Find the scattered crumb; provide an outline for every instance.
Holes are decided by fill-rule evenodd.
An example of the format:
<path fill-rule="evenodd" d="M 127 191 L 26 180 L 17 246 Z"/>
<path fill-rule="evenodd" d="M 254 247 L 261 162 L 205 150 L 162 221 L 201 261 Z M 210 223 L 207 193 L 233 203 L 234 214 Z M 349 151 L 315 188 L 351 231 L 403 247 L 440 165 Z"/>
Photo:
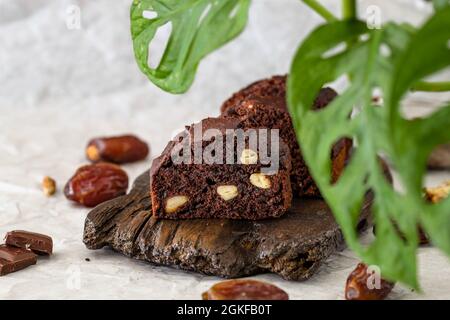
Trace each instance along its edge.
<path fill-rule="evenodd" d="M 450 191 L 450 180 L 436 187 L 426 188 L 424 189 L 425 193 L 425 196 L 427 200 L 433 203 L 436 203 L 444 199 L 449 195 Z"/>
<path fill-rule="evenodd" d="M 85 261 L 90 262 L 91 261 L 90 258 L 85 258 Z"/>
<path fill-rule="evenodd" d="M 42 186 L 43 191 L 46 196 L 52 196 L 56 191 L 56 183 L 54 179 L 48 176 L 43 177 Z"/>

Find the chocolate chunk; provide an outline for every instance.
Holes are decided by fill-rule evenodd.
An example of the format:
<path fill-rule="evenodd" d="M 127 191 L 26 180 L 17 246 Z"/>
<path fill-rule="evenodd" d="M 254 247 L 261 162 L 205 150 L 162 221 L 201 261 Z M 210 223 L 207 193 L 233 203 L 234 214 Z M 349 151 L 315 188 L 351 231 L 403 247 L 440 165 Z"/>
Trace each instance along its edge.
<path fill-rule="evenodd" d="M 6 261 L 8 260 L 2 259 L 0 257 L 0 276 L 2 276 L 13 272 L 17 270 L 16 265 L 12 262 Z"/>
<path fill-rule="evenodd" d="M 36 264 L 37 259 L 37 255 L 30 251 L 25 249 L 6 245 L 0 245 L 0 276 L 2 276 L 13 272 L 18 271 L 32 265 Z"/>
<path fill-rule="evenodd" d="M 53 243 L 52 238 L 46 235 L 41 234 L 37 233 L 19 230 L 15 230 L 7 233 L 6 238 L 6 244 L 17 247 L 31 250 L 38 254 L 45 254 L 52 255 Z"/>

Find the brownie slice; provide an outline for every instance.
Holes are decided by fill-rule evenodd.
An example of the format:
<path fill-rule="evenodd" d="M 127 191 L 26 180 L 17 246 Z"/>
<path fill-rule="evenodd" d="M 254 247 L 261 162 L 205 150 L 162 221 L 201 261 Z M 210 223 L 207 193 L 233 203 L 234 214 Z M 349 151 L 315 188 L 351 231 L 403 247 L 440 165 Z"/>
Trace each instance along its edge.
<path fill-rule="evenodd" d="M 274 76 L 274 77 L 256 82 L 234 94 L 231 98 L 224 102 L 221 108 L 221 116 L 225 118 L 231 118 L 238 119 L 245 127 L 264 128 L 272 128 L 280 130 L 280 136 L 289 146 L 292 158 L 291 184 L 294 195 L 303 196 L 320 197 L 320 191 L 314 182 L 302 157 L 301 152 L 287 107 L 286 100 L 286 76 Z M 332 181 L 336 181 L 343 170 L 351 149 L 352 143 L 350 139 L 341 139 L 334 146 L 330 156 L 332 161 L 332 171 L 331 173 Z M 322 88 L 314 102 L 313 108 L 318 110 L 325 107 L 338 95 L 332 88 Z"/>
<path fill-rule="evenodd" d="M 154 160 L 150 171 L 151 179 L 150 187 L 153 215 L 159 218 L 179 219 L 188 218 L 221 218 L 254 220 L 282 216 L 291 205 L 292 195 L 290 181 L 291 160 L 289 148 L 281 139 L 278 145 L 270 139 L 262 139 L 263 130 L 246 130 L 242 128 L 242 123 L 236 119 L 208 118 L 188 127 L 166 146 L 162 154 Z M 252 144 L 252 138 L 256 137 L 258 141 L 257 145 Z M 265 150 L 269 150 L 270 154 L 267 158 Z M 198 134 L 199 127 L 204 136 Z"/>
<path fill-rule="evenodd" d="M 282 102 L 286 108 L 285 98 L 286 96 L 286 76 L 282 76 L 278 75 L 271 78 L 257 81 L 251 84 L 246 87 L 235 93 L 227 100 L 223 103 L 220 110 L 222 114 L 226 112 L 229 108 L 238 106 L 245 100 L 251 96 L 255 96 L 261 98 L 267 98 L 271 99 L 276 98 L 281 98 Z"/>

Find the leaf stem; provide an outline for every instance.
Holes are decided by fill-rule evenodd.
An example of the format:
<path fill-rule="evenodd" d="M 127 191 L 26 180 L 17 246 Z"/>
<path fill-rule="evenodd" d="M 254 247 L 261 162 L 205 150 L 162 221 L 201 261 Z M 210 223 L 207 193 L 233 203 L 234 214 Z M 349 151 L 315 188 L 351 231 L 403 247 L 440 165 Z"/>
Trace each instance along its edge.
<path fill-rule="evenodd" d="M 357 5 L 356 0 L 342 0 L 342 12 L 343 20 L 355 20 L 357 17 Z"/>
<path fill-rule="evenodd" d="M 421 81 L 412 86 L 411 91 L 415 91 L 439 92 L 450 91 L 450 81 L 435 82 L 431 82 Z"/>
<path fill-rule="evenodd" d="M 338 18 L 332 14 L 329 10 L 316 0 L 302 0 L 303 2 L 311 8 L 318 14 L 324 18 L 327 22 L 333 22 L 338 20 Z"/>
<path fill-rule="evenodd" d="M 356 20 L 357 18 L 357 5 L 356 0 L 342 0 L 342 19 L 345 20 Z M 347 41 L 346 42 L 347 49 L 351 48 L 358 40 L 356 39 L 352 39 Z M 353 78 L 353 77 L 352 73 L 348 73 L 348 78 L 349 76 L 350 82 Z"/>

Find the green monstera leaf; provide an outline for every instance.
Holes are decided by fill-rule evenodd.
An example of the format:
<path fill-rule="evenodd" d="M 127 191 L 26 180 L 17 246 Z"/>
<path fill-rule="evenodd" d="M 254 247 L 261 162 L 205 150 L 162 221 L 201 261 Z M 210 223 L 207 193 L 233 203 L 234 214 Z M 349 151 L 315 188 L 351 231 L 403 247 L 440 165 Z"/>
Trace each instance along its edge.
<path fill-rule="evenodd" d="M 448 0 L 431 0 L 433 1 L 433 5 L 436 10 L 439 10 L 444 8 L 450 5 L 450 1 Z"/>
<path fill-rule="evenodd" d="M 301 44 L 292 63 L 288 84 L 288 102 L 293 121 L 306 163 L 341 227 L 348 245 L 367 263 L 380 266 L 383 277 L 400 281 L 418 289 L 416 262 L 416 252 L 418 244 L 418 225 L 422 225 L 434 244 L 450 255 L 450 198 L 433 206 L 423 199 L 422 189 L 427 157 L 437 145 L 450 141 L 450 106 L 444 106 L 426 119 L 407 120 L 401 112 L 402 100 L 409 89 L 426 77 L 450 66 L 450 7 L 440 10 L 417 31 L 390 23 L 380 30 L 369 30 L 364 23 L 357 21 L 345 21 L 333 22 L 319 27 Z M 348 165 L 344 172 L 336 183 L 331 184 L 330 153 L 333 144 L 342 137 L 353 137 L 356 146 Z M 365 194 L 370 190 L 374 192 L 373 216 L 378 230 L 375 239 L 369 246 L 359 243 L 356 227 Z M 348 85 L 342 94 L 325 109 L 318 111 L 310 109 L 315 96 L 322 86 L 349 74 Z M 396 191 L 386 178 L 379 157 L 388 159 L 396 173 L 404 190 Z M 375 90 L 381 92 L 384 102 L 382 106 L 373 105 L 372 97 Z"/>
<path fill-rule="evenodd" d="M 183 93 L 189 88 L 193 81 L 200 60 L 213 51 L 217 49 L 240 34 L 247 22 L 250 0 L 134 0 L 131 7 L 131 32 L 136 60 L 142 72 L 155 84 L 164 90 L 173 93 Z M 171 33 L 159 65 L 155 68 L 150 67 L 148 63 L 149 55 L 149 45 L 154 38 L 157 30 L 168 23 L 171 23 Z M 145 12 L 151 12 L 156 16 L 150 19 L 145 17 Z"/>
<path fill-rule="evenodd" d="M 402 113 L 402 100 L 409 90 L 443 91 L 450 90 L 450 82 L 428 83 L 425 78 L 450 66 L 450 8 L 448 0 L 432 0 L 436 13 L 419 29 L 407 24 L 388 23 L 378 30 L 369 30 L 363 22 L 356 20 L 357 4 L 356 0 L 342 0 L 344 21 L 340 21 L 316 0 L 302 1 L 329 22 L 312 32 L 300 46 L 293 60 L 288 81 L 288 104 L 303 154 L 312 174 L 342 229 L 348 245 L 367 263 L 380 266 L 383 277 L 418 288 L 416 254 L 418 243 L 418 225 L 424 228 L 434 244 L 450 256 L 450 198 L 437 204 L 430 204 L 423 199 L 422 188 L 428 154 L 438 145 L 450 141 L 450 106 L 444 106 L 426 118 L 407 120 Z M 246 25 L 251 0 L 133 0 L 131 8 L 131 31 L 136 60 L 141 70 L 155 84 L 167 92 L 184 93 L 192 83 L 199 63 L 205 56 L 239 35 Z M 330 153 L 333 144 L 344 136 L 354 140 L 355 149 L 347 167 L 337 182 L 331 184 Z M 377 231 L 376 239 L 368 245 L 361 244 L 356 230 L 360 212 L 366 195 L 370 190 L 375 195 L 372 209 Z M 319 110 L 309 109 L 321 86 L 341 78 L 348 78 L 346 89 L 326 108 Z M 156 67 L 149 67 L 149 49 L 158 29 L 171 24 L 171 32 L 160 62 Z M 386 177 L 380 158 L 386 159 L 396 172 L 402 191 L 395 190 Z M 382 95 L 384 103 L 376 106 L 372 100 L 374 92 Z M 147 12 L 153 13 L 153 18 L 148 17 Z"/>

